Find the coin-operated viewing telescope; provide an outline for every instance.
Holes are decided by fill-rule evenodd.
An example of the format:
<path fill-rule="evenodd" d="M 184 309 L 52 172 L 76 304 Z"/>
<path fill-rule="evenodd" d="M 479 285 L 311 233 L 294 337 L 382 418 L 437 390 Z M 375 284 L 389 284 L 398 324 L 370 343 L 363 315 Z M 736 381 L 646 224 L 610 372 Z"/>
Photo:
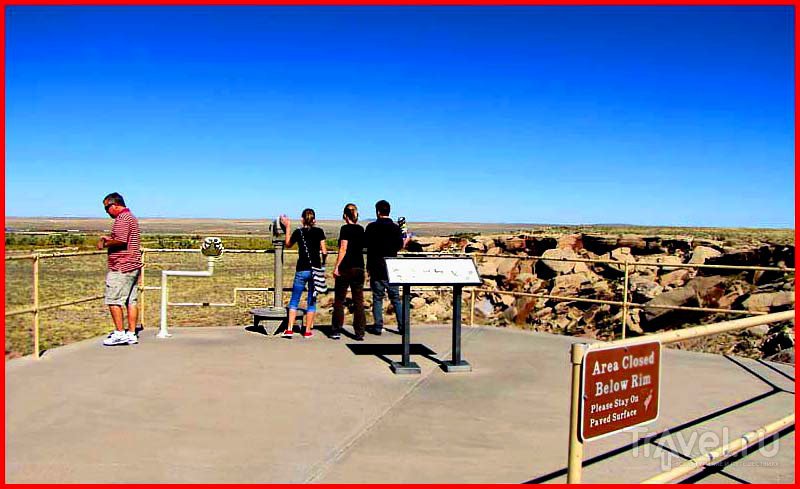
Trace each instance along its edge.
<path fill-rule="evenodd" d="M 282 293 L 283 291 L 283 276 L 282 276 L 286 231 L 281 224 L 279 218 L 275 218 L 267 228 L 272 236 L 272 241 L 274 252 L 274 282 L 273 289 L 274 293 L 272 306 L 260 308 L 255 308 L 250 311 L 254 316 L 254 326 L 258 327 L 260 322 L 264 321 L 264 330 L 268 335 L 272 335 L 280 329 L 286 322 L 288 317 L 288 313 L 287 309 L 284 305 Z M 305 311 L 298 308 L 297 315 L 298 319 L 302 318 Z"/>
<path fill-rule="evenodd" d="M 269 228 L 273 237 L 273 239 L 277 239 L 279 237 L 283 237 L 285 234 L 285 230 L 281 224 L 278 218 L 275 218 L 270 225 Z"/>
<path fill-rule="evenodd" d="M 205 256 L 211 258 L 217 258 L 221 256 L 224 251 L 224 247 L 220 238 L 216 237 L 206 237 L 203 241 L 201 248 L 201 253 Z"/>

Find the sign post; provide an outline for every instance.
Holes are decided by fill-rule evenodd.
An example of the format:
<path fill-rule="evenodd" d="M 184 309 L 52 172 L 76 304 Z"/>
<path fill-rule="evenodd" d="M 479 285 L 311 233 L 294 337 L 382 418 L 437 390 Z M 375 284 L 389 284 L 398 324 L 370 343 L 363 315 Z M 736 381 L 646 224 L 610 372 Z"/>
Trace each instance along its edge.
<path fill-rule="evenodd" d="M 570 428 L 567 479 L 568 484 L 581 484 L 584 442 L 604 437 L 632 427 L 647 424 L 657 419 L 660 405 L 661 355 L 661 343 L 656 340 L 627 345 L 606 347 L 577 343 L 573 343 L 571 351 L 572 379 L 572 394 L 570 406 Z"/>
<path fill-rule="evenodd" d="M 446 372 L 460 372 L 471 371 L 471 365 L 461 358 L 461 313 L 462 285 L 455 285 L 453 291 L 453 303 L 452 360 L 443 362 L 443 367 Z"/>
<path fill-rule="evenodd" d="M 410 306 L 410 285 L 404 285 L 402 303 L 403 310 L 402 315 L 404 324 L 399 326 L 402 330 L 403 341 L 402 358 L 402 362 L 392 362 L 391 367 L 392 371 L 396 374 L 420 374 L 421 370 L 418 364 L 410 360 Z"/>
<path fill-rule="evenodd" d="M 471 372 L 471 365 L 461 358 L 461 308 L 462 290 L 465 285 L 481 285 L 482 281 L 472 258 L 410 257 L 386 258 L 387 271 L 390 285 L 403 286 L 403 322 L 401 326 L 403 333 L 403 349 L 402 362 L 393 362 L 391 367 L 394 373 L 399 374 L 421 373 L 421 368 L 415 363 L 410 361 L 410 294 L 412 285 L 425 286 L 453 286 L 453 315 L 452 360 L 443 362 L 443 367 L 446 372 Z"/>

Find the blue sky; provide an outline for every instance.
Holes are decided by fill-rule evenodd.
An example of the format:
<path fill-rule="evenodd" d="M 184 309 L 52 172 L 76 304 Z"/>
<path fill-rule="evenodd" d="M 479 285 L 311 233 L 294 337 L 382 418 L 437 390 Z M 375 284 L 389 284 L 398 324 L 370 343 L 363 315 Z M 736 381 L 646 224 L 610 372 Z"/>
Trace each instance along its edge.
<path fill-rule="evenodd" d="M 120 192 L 140 217 L 269 218 L 283 212 L 296 218 L 304 207 L 314 207 L 321 218 L 339 218 L 344 203 L 356 202 L 368 216 L 375 201 L 384 198 L 407 220 L 584 224 L 599 223 L 694 226 L 794 227 L 793 10 L 788 7 L 12 7 L 6 8 L 6 216 L 104 216 L 100 200 L 111 191 Z"/>

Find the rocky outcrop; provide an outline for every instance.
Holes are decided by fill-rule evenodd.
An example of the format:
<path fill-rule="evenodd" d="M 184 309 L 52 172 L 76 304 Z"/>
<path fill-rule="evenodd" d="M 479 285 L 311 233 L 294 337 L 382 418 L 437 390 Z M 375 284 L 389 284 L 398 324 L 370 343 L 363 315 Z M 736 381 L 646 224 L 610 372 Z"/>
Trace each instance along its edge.
<path fill-rule="evenodd" d="M 475 315 L 483 321 L 594 338 L 611 339 L 620 336 L 623 310 L 619 305 L 557 300 L 551 296 L 621 301 L 623 297 L 625 263 L 628 263 L 628 300 L 644 307 L 629 307 L 626 324 L 632 334 L 737 318 L 741 315 L 727 315 L 679 309 L 688 308 L 740 309 L 755 312 L 773 312 L 794 307 L 793 274 L 689 267 L 684 265 L 707 264 L 781 266 L 791 265 L 794 258 L 794 246 L 763 244 L 728 246 L 722 240 L 627 235 L 611 236 L 594 233 L 576 233 L 553 236 L 530 235 L 498 236 L 477 236 L 468 240 L 439 238 L 424 240 L 420 246 L 427 250 L 479 252 L 476 263 L 487 288 L 496 289 L 496 293 L 480 293 L 475 302 Z M 441 309 L 415 298 L 411 307 L 424 318 L 451 318 L 450 304 Z M 760 343 L 747 351 L 759 350 L 770 334 L 750 332 L 747 341 Z M 502 291 L 524 292 L 545 297 L 521 297 L 498 293 Z M 785 339 L 769 341 L 776 345 L 787 345 Z M 590 259 L 605 259 L 612 263 L 593 263 Z M 587 262 L 565 261 L 586 258 Z"/>

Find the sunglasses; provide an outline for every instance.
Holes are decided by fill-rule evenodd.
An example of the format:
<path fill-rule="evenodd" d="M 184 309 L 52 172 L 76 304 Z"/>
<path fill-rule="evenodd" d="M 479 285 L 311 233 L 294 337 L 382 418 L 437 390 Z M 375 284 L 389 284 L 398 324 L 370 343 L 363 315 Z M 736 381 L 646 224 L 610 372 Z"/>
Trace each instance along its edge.
<path fill-rule="evenodd" d="M 116 204 L 111 203 L 104 206 L 106 212 L 113 206 Z"/>

